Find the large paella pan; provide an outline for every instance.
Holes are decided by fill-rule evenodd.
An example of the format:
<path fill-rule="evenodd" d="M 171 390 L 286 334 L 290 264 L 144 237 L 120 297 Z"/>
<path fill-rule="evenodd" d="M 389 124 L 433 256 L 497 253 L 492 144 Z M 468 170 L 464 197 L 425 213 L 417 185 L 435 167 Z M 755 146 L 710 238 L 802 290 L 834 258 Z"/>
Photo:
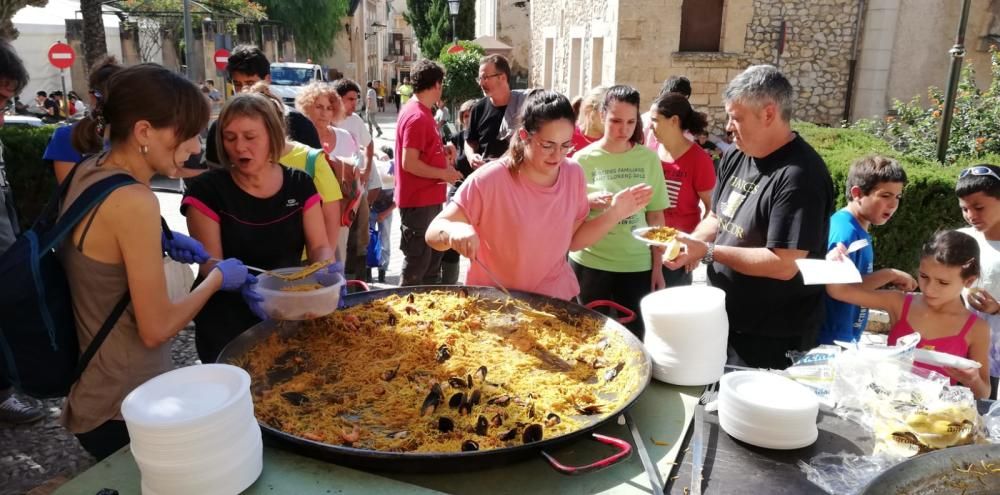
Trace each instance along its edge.
<path fill-rule="evenodd" d="M 244 333 L 225 348 L 218 360 L 246 368 L 253 378 L 252 392 L 257 417 L 265 433 L 280 445 L 311 456 L 358 467 L 399 471 L 444 471 L 492 466 L 538 453 L 588 433 L 617 416 L 638 397 L 650 381 L 650 361 L 639 340 L 617 322 L 593 310 L 565 301 L 533 294 L 513 292 L 513 301 L 496 289 L 483 287 L 422 286 L 350 294 L 345 300 L 348 307 L 326 318 L 302 322 L 263 322 Z M 598 440 L 620 447 L 619 459 L 629 451 L 628 444 L 601 436 Z"/>

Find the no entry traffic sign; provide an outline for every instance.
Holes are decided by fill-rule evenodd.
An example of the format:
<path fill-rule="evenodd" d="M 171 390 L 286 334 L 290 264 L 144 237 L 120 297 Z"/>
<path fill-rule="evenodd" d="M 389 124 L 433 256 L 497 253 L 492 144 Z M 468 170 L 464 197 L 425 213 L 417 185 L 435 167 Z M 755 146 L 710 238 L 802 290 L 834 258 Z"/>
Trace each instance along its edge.
<path fill-rule="evenodd" d="M 213 58 L 215 65 L 219 71 L 224 71 L 228 63 L 228 58 L 230 54 L 229 50 L 223 49 L 219 49 L 215 51 Z"/>
<path fill-rule="evenodd" d="M 59 69 L 66 69 L 72 66 L 76 57 L 74 50 L 68 44 L 61 42 L 55 42 L 50 48 L 48 52 L 48 60 L 53 66 Z"/>

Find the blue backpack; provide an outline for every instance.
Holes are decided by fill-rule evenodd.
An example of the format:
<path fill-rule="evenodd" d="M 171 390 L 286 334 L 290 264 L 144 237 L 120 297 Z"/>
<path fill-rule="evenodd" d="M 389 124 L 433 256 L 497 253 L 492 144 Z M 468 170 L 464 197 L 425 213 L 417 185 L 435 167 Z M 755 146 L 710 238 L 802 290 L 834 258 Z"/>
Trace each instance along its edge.
<path fill-rule="evenodd" d="M 122 173 L 110 176 L 88 187 L 57 220 L 59 206 L 78 167 L 74 168 L 54 194 L 31 229 L 23 233 L 7 251 L 0 255 L 0 324 L 0 364 L 5 368 L 1 371 L 15 386 L 26 394 L 39 398 L 59 397 L 67 395 L 71 386 L 79 377 L 129 303 L 130 297 L 128 291 L 117 304 L 85 352 L 80 354 L 71 296 L 65 273 L 55 251 L 63 240 L 86 215 L 115 189 L 137 182 L 131 177 Z"/>

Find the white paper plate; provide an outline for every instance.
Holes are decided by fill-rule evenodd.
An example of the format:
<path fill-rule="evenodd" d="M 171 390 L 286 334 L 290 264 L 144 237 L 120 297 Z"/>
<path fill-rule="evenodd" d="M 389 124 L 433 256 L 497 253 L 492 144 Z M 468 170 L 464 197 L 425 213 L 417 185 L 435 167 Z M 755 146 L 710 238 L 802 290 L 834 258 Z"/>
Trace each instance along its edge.
<path fill-rule="evenodd" d="M 810 415 L 814 423 L 818 412 L 818 400 L 813 392 L 804 386 L 788 378 L 764 371 L 739 371 L 723 375 L 720 384 L 720 396 L 724 395 L 747 408 L 784 416 L 789 414 L 804 417 Z"/>
<path fill-rule="evenodd" d="M 720 425 L 725 432 L 738 440 L 760 447 L 779 450 L 789 450 L 802 448 L 814 444 L 818 437 L 818 428 L 814 425 L 807 430 L 799 431 L 772 429 L 756 427 L 742 422 L 738 419 L 732 417 L 720 409 L 719 414 Z"/>
<path fill-rule="evenodd" d="M 642 242 L 648 245 L 669 248 L 670 246 L 668 243 L 651 240 L 642 235 L 658 227 L 644 227 L 632 230 L 633 237 Z"/>
<path fill-rule="evenodd" d="M 131 423 L 141 428 L 158 428 L 173 429 L 196 426 L 213 420 L 216 416 L 228 414 L 239 401 L 246 399 L 249 393 L 250 377 L 242 368 L 223 364 L 206 364 L 186 367 L 167 372 L 149 380 L 128 394 L 122 403 L 121 410 L 126 423 Z"/>
<path fill-rule="evenodd" d="M 949 367 L 961 369 L 973 368 L 977 369 L 982 367 L 980 362 L 932 350 L 918 348 L 914 352 L 914 361 L 920 362 L 926 364 L 945 367 Z"/>

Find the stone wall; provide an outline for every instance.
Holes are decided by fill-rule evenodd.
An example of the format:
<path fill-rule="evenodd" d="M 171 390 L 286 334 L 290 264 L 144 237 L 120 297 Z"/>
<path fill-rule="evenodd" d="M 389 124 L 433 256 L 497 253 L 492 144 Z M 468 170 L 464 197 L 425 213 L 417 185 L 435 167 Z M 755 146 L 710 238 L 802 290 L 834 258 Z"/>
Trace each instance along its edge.
<path fill-rule="evenodd" d="M 545 79 L 545 53 L 546 39 L 554 39 L 554 62 L 552 83 L 549 88 L 562 92 L 571 98 L 588 91 L 592 87 L 602 84 L 613 84 L 617 77 L 614 73 L 618 7 L 620 2 L 624 4 L 629 0 L 551 0 L 530 2 L 531 40 L 530 86 L 543 88 Z M 580 77 L 576 84 L 579 89 L 575 94 L 571 91 L 570 72 L 570 55 L 574 38 L 580 40 L 578 58 L 574 56 L 574 64 L 578 64 Z M 603 39 L 603 49 L 598 59 L 602 61 L 600 71 L 594 72 L 594 38 Z M 601 74 L 601 80 L 596 80 L 596 74 Z"/>
<path fill-rule="evenodd" d="M 847 88 L 848 67 L 857 17 L 857 0 L 727 0 L 725 8 L 720 52 L 703 53 L 679 52 L 682 0 L 556 0 L 547 2 L 531 2 L 532 50 L 532 84 L 542 86 L 546 37 L 555 36 L 556 42 L 554 89 L 569 93 L 570 88 L 568 59 L 574 33 L 583 36 L 583 52 L 588 53 L 596 33 L 604 33 L 603 84 L 632 84 L 642 93 L 644 106 L 652 101 L 664 80 L 673 75 L 684 75 L 691 79 L 693 88 L 692 102 L 699 110 L 710 114 L 713 129 L 720 130 L 726 124 L 721 94 L 729 80 L 749 65 L 763 63 L 777 64 L 797 88 L 796 118 L 826 124 L 836 124 L 842 119 Z M 602 82 L 589 79 L 591 72 L 589 57 L 583 57 L 583 90 Z M 779 59 L 777 49 L 783 19 L 786 24 L 785 49 Z"/>
<path fill-rule="evenodd" d="M 836 125 L 843 119 L 849 77 L 849 62 L 857 29 L 858 0 L 797 0 L 778 3 L 766 0 L 754 0 L 754 16 L 748 28 L 746 41 L 747 65 L 763 63 L 776 64 L 790 80 L 796 90 L 795 118 L 821 124 Z M 777 47 L 782 19 L 786 22 L 786 38 L 784 54 L 777 54 Z"/>
<path fill-rule="evenodd" d="M 498 5 L 496 34 L 494 37 L 507 44 L 513 48 L 510 57 L 514 78 L 527 78 L 531 60 L 531 31 L 529 11 L 529 3 L 524 0 L 496 0 Z"/>
<path fill-rule="evenodd" d="M 774 64 L 788 77 L 796 92 L 794 118 L 806 121 L 836 126 L 843 118 L 848 85 L 849 66 L 857 20 L 857 0 L 787 0 L 780 2 L 768 0 L 727 1 L 721 53 L 671 53 L 664 75 L 683 74 L 691 79 L 694 92 L 691 100 L 698 110 L 709 114 L 712 128 L 720 133 L 727 121 L 721 96 L 729 82 L 751 64 Z M 784 49 L 778 52 L 784 31 Z M 743 33 L 742 43 L 736 38 Z"/>

